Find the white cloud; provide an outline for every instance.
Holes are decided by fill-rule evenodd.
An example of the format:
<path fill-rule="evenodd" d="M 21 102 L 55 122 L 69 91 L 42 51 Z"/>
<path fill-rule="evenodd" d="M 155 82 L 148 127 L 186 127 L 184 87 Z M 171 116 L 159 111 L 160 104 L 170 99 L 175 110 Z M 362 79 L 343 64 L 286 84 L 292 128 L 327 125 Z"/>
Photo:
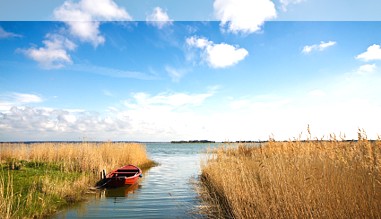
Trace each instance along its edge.
<path fill-rule="evenodd" d="M 30 138 L 27 140 L 40 140 L 44 137 L 43 135 L 61 136 L 67 133 L 66 137 L 71 139 L 85 137 L 84 135 L 91 134 L 93 138 L 99 136 L 99 133 L 116 131 L 118 133 L 126 130 L 127 124 L 127 120 L 118 117 L 102 116 L 98 113 L 83 111 L 74 111 L 62 109 L 41 108 L 20 106 L 12 106 L 8 112 L 0 112 L 0 116 L 2 120 L 0 127 L 3 132 L 17 132 L 21 131 L 25 133 L 30 133 L 30 136 L 22 136 L 25 138 Z"/>
<path fill-rule="evenodd" d="M 126 107 L 134 109 L 152 109 L 157 107 L 162 108 L 160 107 L 165 107 L 171 110 L 184 107 L 201 105 L 206 99 L 210 97 L 215 93 L 212 89 L 211 91 L 204 93 L 198 94 L 176 93 L 160 93 L 156 95 L 152 96 L 146 93 L 141 92 L 133 94 L 133 98 L 132 101 L 126 101 Z"/>
<path fill-rule="evenodd" d="M 202 49 L 206 48 L 206 47 L 211 45 L 214 43 L 210 41 L 205 38 L 201 38 L 194 36 L 191 37 L 186 39 L 186 41 L 187 45 L 195 47 Z"/>
<path fill-rule="evenodd" d="M 177 69 L 170 66 L 165 66 L 165 69 L 168 74 L 171 78 L 173 82 L 179 82 L 182 77 L 189 71 L 185 69 Z"/>
<path fill-rule="evenodd" d="M 37 103 L 43 102 L 43 98 L 41 96 L 34 94 L 23 93 L 11 92 L 13 93 L 8 93 L 0 94 L 0 112 L 3 111 L 7 111 L 13 106 L 22 106 L 26 104 Z"/>
<path fill-rule="evenodd" d="M 119 69 L 113 68 L 94 65 L 87 65 L 75 64 L 70 67 L 70 70 L 95 74 L 105 76 L 117 78 L 132 78 L 142 80 L 158 80 L 158 76 L 154 73 L 150 73 L 152 74 L 142 72 Z"/>
<path fill-rule="evenodd" d="M 160 29 L 161 29 L 164 27 L 172 24 L 173 20 L 169 18 L 169 17 L 166 11 L 159 7 L 155 7 L 157 8 L 154 8 L 151 14 L 146 17 L 146 20 L 148 23 L 153 25 Z"/>
<path fill-rule="evenodd" d="M 11 140 L 36 140 L 79 139 L 86 137 L 90 140 L 138 140 L 142 141 L 147 140 L 168 140 L 178 136 L 178 134 L 191 136 L 204 131 L 200 129 L 201 117 L 196 112 L 199 107 L 202 107 L 206 100 L 214 95 L 216 88 L 210 88 L 207 92 L 200 93 L 165 92 L 152 95 L 147 93 L 141 92 L 132 94 L 130 99 L 126 100 L 122 107 L 109 107 L 109 110 L 103 113 L 80 110 L 60 109 L 26 106 L 12 106 L 4 111 L 0 111 L 0 133 Z M 34 99 L 24 95 L 21 99 L 25 101 L 30 101 Z M 18 138 L 15 138 L 18 134 L 22 135 Z"/>
<path fill-rule="evenodd" d="M 150 93 L 140 92 L 131 94 L 129 99 L 122 101 L 122 105 L 112 106 L 104 113 L 90 112 L 83 110 L 55 109 L 33 107 L 28 103 L 41 101 L 41 97 L 35 97 L 27 95 L 8 95 L 15 102 L 20 100 L 20 105 L 16 105 L 0 112 L 0 138 L 4 139 L 13 137 L 13 140 L 77 140 L 85 137 L 89 140 L 125 140 L 158 141 L 198 139 L 222 140 L 267 140 L 272 133 L 276 140 L 286 140 L 293 137 L 297 137 L 310 124 L 312 135 L 320 138 L 331 133 L 345 133 L 348 139 L 357 138 L 357 128 L 364 128 L 370 138 L 377 138 L 381 121 L 379 114 L 381 110 L 380 91 L 381 76 L 377 74 L 370 74 L 365 77 L 357 74 L 346 74 L 313 89 L 309 86 L 295 88 L 298 92 L 287 96 L 287 92 L 259 95 L 234 96 L 226 98 L 224 94 L 218 95 L 215 87 L 203 92 L 197 93 L 173 92 Z"/>
<path fill-rule="evenodd" d="M 220 26 L 223 28 L 227 25 L 227 31 L 235 33 L 252 33 L 260 30 L 265 21 L 276 18 L 277 17 L 275 6 L 273 2 L 269 0 L 214 0 L 214 12 L 217 19 L 221 20 Z"/>
<path fill-rule="evenodd" d="M 22 35 L 10 32 L 5 31 L 0 25 L 0 39 L 5 38 L 11 38 L 18 37 L 22 37 Z"/>
<path fill-rule="evenodd" d="M 28 57 L 39 63 L 41 67 L 47 69 L 51 69 L 62 68 L 67 64 L 71 64 L 72 60 L 70 56 L 67 51 L 72 51 L 77 47 L 74 43 L 65 37 L 61 35 L 57 34 L 46 34 L 46 40 L 43 41 L 44 47 L 36 48 L 33 47 L 28 49 L 24 49 L 18 50 L 23 53 Z"/>
<path fill-rule="evenodd" d="M 202 58 L 207 62 L 210 67 L 215 68 L 225 68 L 236 64 L 241 61 L 249 54 L 247 50 L 243 48 L 241 48 L 227 44 L 223 43 L 219 44 L 216 44 L 212 41 L 210 41 L 205 38 L 201 38 L 194 36 L 186 39 L 186 43 L 189 47 L 193 47 L 201 49 L 202 53 Z"/>
<path fill-rule="evenodd" d="M 132 18 L 127 12 L 124 8 L 120 8 L 113 0 L 99 0 L 95 1 L 91 0 L 81 0 L 79 3 L 80 7 L 82 11 L 92 16 L 93 19 L 98 20 L 106 21 L 117 20 L 132 20 Z"/>
<path fill-rule="evenodd" d="M 287 7 L 292 4 L 298 4 L 306 0 L 280 0 L 282 10 L 285 11 L 287 11 Z"/>
<path fill-rule="evenodd" d="M 372 46 L 368 47 L 367 51 L 356 56 L 356 59 L 359 59 L 363 61 L 368 61 L 377 60 L 381 60 L 381 50 L 380 45 L 373 44 Z"/>
<path fill-rule="evenodd" d="M 76 2 L 66 1 L 59 7 L 54 10 L 54 16 L 57 20 L 65 22 L 68 25 L 70 33 L 74 36 L 79 38 L 82 42 L 88 42 L 92 44 L 96 47 L 101 44 L 105 43 L 105 38 L 100 33 L 99 27 L 100 25 L 100 21 L 127 21 L 133 19 L 124 9 L 119 7 L 113 0 L 99 0 L 95 1 L 89 0 L 83 0 Z"/>
<path fill-rule="evenodd" d="M 248 55 L 248 51 L 245 49 L 241 48 L 237 48 L 231 45 L 226 44 L 222 43 L 223 44 L 216 44 L 207 48 L 208 59 L 208 63 L 214 68 L 223 68 L 237 64 L 238 62 L 242 60 Z"/>
<path fill-rule="evenodd" d="M 318 47 L 318 48 L 320 51 L 324 50 L 329 47 L 336 45 L 336 42 L 332 41 L 330 41 L 326 43 L 325 42 L 321 42 L 321 43 Z"/>
<path fill-rule="evenodd" d="M 356 72 L 358 73 L 356 74 L 365 75 L 370 74 L 375 72 L 377 68 L 376 64 L 365 64 L 361 66 L 360 66 Z"/>
<path fill-rule="evenodd" d="M 13 96 L 15 101 L 21 103 L 38 103 L 43 101 L 43 99 L 39 96 L 34 94 L 18 93 L 13 93 L 12 96 Z"/>
<path fill-rule="evenodd" d="M 105 42 L 105 38 L 101 34 L 99 28 L 101 21 L 126 20 L 132 20 L 131 16 L 122 8 L 119 8 L 113 0 L 99 0 L 95 1 L 89 0 L 81 0 L 78 2 L 66 1 L 59 7 L 54 10 L 54 17 L 59 21 L 65 22 L 68 27 L 68 32 L 73 36 L 84 42 L 89 42 L 95 47 Z M 68 64 L 72 64 L 72 60 L 68 52 L 73 50 L 77 47 L 73 42 L 63 35 L 64 31 L 60 30 L 60 34 L 47 34 L 47 39 L 43 41 L 44 47 L 36 48 L 32 48 L 25 50 L 18 50 L 21 51 L 30 58 L 38 62 L 42 68 L 49 69 L 61 68 Z"/>
<path fill-rule="evenodd" d="M 81 41 L 85 42 L 89 42 L 95 47 L 105 42 L 105 40 L 104 36 L 100 35 L 99 26 L 100 26 L 100 22 L 88 21 L 67 21 L 66 23 L 70 28 L 70 33 L 74 36 L 78 37 Z"/>
<path fill-rule="evenodd" d="M 207 92 L 201 93 L 166 92 L 153 95 L 141 92 L 133 94 L 131 98 L 125 101 L 125 109 L 121 109 L 118 113 L 128 115 L 130 119 L 131 130 L 134 135 L 144 139 L 165 141 L 193 136 L 194 137 L 200 134 L 204 135 L 206 134 L 201 127 L 207 120 L 203 118 L 203 115 L 200 115 L 198 109 L 203 107 L 207 99 L 213 96 L 217 88 L 210 88 Z"/>
<path fill-rule="evenodd" d="M 336 45 L 336 43 L 335 41 L 331 41 L 327 42 L 322 41 L 320 44 L 308 45 L 304 46 L 303 51 L 302 49 L 302 53 L 307 54 L 308 54 L 314 51 L 322 51 L 326 49 L 335 45 Z"/>

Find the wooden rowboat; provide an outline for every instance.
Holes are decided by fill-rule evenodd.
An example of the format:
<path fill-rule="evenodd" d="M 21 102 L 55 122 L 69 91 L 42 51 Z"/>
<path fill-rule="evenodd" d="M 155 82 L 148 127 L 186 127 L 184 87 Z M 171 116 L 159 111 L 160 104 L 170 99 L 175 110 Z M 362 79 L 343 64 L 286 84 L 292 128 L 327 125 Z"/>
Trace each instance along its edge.
<path fill-rule="evenodd" d="M 133 165 L 127 165 L 114 170 L 108 174 L 106 176 L 104 180 L 106 182 L 105 186 L 108 187 L 118 187 L 126 185 L 132 185 L 136 183 L 141 176 L 142 178 L 142 173 L 141 169 Z"/>

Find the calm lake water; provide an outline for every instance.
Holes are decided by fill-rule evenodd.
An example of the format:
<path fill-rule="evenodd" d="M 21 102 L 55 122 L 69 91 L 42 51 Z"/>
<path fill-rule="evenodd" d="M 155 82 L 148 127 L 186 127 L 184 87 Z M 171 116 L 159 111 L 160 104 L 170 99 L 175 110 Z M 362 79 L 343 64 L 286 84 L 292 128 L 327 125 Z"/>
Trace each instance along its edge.
<path fill-rule="evenodd" d="M 147 143 L 146 146 L 149 157 L 161 165 L 152 168 L 144 173 L 138 184 L 128 188 L 111 189 L 103 191 L 96 195 L 87 202 L 83 203 L 78 206 L 65 210 L 57 214 L 54 218 L 200 218 L 201 216 L 194 213 L 195 208 L 199 203 L 195 189 L 194 183 L 200 173 L 200 164 L 202 153 L 208 148 L 215 147 L 220 144 L 181 144 L 159 143 Z"/>

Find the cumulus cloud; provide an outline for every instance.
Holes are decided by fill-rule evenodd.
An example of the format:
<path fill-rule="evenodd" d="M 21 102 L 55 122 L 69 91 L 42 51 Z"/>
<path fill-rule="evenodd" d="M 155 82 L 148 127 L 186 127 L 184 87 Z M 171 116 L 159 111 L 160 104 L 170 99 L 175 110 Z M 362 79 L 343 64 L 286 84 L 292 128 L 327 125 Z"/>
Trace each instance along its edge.
<path fill-rule="evenodd" d="M 227 31 L 234 33 L 252 33 L 260 30 L 265 21 L 273 19 L 277 16 L 275 7 L 274 3 L 270 0 L 215 0 L 213 5 L 216 18 L 221 21 L 220 26 L 223 28 L 227 27 Z"/>
<path fill-rule="evenodd" d="M 43 101 L 42 97 L 39 96 L 34 94 L 20 93 L 12 93 L 11 96 L 14 100 L 15 102 L 24 104 L 25 103 L 38 103 Z"/>
<path fill-rule="evenodd" d="M 203 92 L 196 93 L 174 92 L 149 93 L 141 92 L 131 94 L 127 100 L 103 113 L 82 110 L 56 109 L 27 106 L 14 106 L 5 111 L 0 111 L 0 139 L 5 140 L 77 140 L 85 137 L 89 140 L 123 140 L 162 141 L 188 139 L 235 140 L 254 140 L 259 139 L 266 140 L 271 133 L 279 140 L 286 140 L 292 137 L 296 137 L 310 123 L 314 135 L 320 138 L 327 134 L 343 132 L 347 134 L 348 139 L 356 138 L 357 127 L 365 128 L 371 138 L 376 138 L 379 131 L 378 125 L 381 121 L 379 114 L 381 107 L 379 96 L 379 86 L 381 79 L 379 75 L 374 74 L 364 77 L 353 73 L 350 78 L 341 78 L 336 81 L 331 82 L 318 89 L 304 88 L 297 95 L 277 94 L 250 95 L 225 98 L 216 105 L 216 101 L 219 97 L 216 93 L 216 87 Z M 14 95 L 13 99 L 26 102 L 38 102 L 41 98 L 25 95 Z M 212 105 L 209 100 L 213 101 Z"/>
<path fill-rule="evenodd" d="M 374 44 L 372 46 L 368 47 L 366 52 L 362 53 L 357 56 L 356 55 L 356 59 L 361 59 L 359 60 L 366 61 L 381 60 L 381 50 L 380 45 Z"/>
<path fill-rule="evenodd" d="M 336 43 L 335 41 L 331 41 L 327 42 L 321 41 L 321 43 L 320 44 L 308 45 L 304 46 L 303 51 L 302 49 L 302 53 L 307 54 L 308 54 L 314 51 L 323 51 L 328 48 L 333 46 L 337 44 Z"/>
<path fill-rule="evenodd" d="M 292 4 L 298 4 L 306 0 L 280 0 L 282 10 L 285 11 L 287 11 L 287 7 Z"/>
<path fill-rule="evenodd" d="M 207 62 L 210 67 L 215 68 L 225 68 L 236 64 L 241 61 L 249 54 L 246 49 L 227 44 L 226 43 L 216 44 L 212 41 L 210 41 L 205 38 L 201 38 L 196 36 L 191 37 L 186 39 L 186 44 L 191 48 L 199 48 L 202 52 L 201 56 L 203 60 Z"/>
<path fill-rule="evenodd" d="M 214 68 L 223 68 L 237 64 L 238 62 L 242 60 L 248 55 L 248 51 L 245 49 L 241 48 L 237 48 L 231 45 L 222 43 L 223 44 L 216 44 L 207 48 L 208 59 L 208 63 Z"/>
<path fill-rule="evenodd" d="M 79 2 L 67 1 L 53 11 L 54 18 L 67 24 L 68 30 L 61 30 L 59 34 L 47 34 L 46 38 L 43 42 L 44 46 L 39 48 L 33 47 L 25 50 L 21 49 L 19 51 L 23 52 L 28 57 L 38 62 L 42 68 L 49 69 L 54 69 L 61 68 L 68 64 L 72 64 L 72 59 L 68 52 L 74 50 L 77 46 L 68 37 L 64 36 L 64 32 L 69 32 L 71 36 L 80 40 L 80 41 L 90 43 L 95 47 L 105 42 L 105 38 L 101 34 L 99 29 L 101 21 L 128 20 L 132 19 L 130 15 L 122 8 L 121 8 L 112 0 L 99 0 L 95 1 L 89 0 L 80 0 Z"/>
<path fill-rule="evenodd" d="M 146 17 L 146 21 L 150 24 L 157 27 L 157 28 L 162 29 L 163 27 L 171 25 L 173 22 L 173 21 L 168 15 L 166 11 L 159 7 L 155 7 L 157 8 L 154 8 L 151 14 Z"/>
<path fill-rule="evenodd" d="M 33 47 L 28 49 L 22 49 L 18 51 L 20 51 L 33 60 L 39 63 L 42 68 L 49 69 L 55 69 L 64 67 L 67 64 L 71 64 L 72 60 L 68 52 L 75 50 L 76 46 L 72 41 L 61 35 L 57 34 L 47 34 L 45 38 L 47 38 L 43 42 L 44 46 L 37 48 Z"/>
<path fill-rule="evenodd" d="M 49 132 L 64 133 L 74 133 L 79 134 L 95 132 L 109 132 L 115 130 L 124 130 L 127 126 L 127 121 L 120 118 L 107 116 L 102 116 L 98 113 L 85 111 L 74 111 L 62 109 L 55 109 L 31 107 L 19 106 L 13 106 L 9 111 L 0 113 L 1 121 L 1 129 L 4 131 L 9 131 L 18 132 L 16 131 L 30 132 L 35 134 L 40 132 L 43 133 Z M 78 137 L 84 137 L 83 135 Z"/>
<path fill-rule="evenodd" d="M 210 88 L 207 92 L 199 93 L 169 92 L 164 92 L 153 94 L 142 92 L 132 94 L 131 98 L 124 102 L 125 108 L 120 111 L 130 116 L 131 132 L 142 139 L 158 140 L 163 141 L 170 139 L 184 138 L 184 136 L 195 136 L 200 133 L 205 134 L 201 127 L 206 121 L 197 113 L 197 109 L 201 108 L 205 104 L 206 100 L 214 95 L 217 88 Z"/>
<path fill-rule="evenodd" d="M 0 94 L 0 111 L 7 111 L 13 106 L 21 106 L 26 104 L 37 103 L 43 102 L 43 98 L 40 96 L 35 94 L 23 93 L 12 92 L 10 93 L 6 93 Z"/>
<path fill-rule="evenodd" d="M 95 1 L 89 0 L 82 0 L 78 2 L 66 1 L 59 7 L 54 10 L 54 16 L 57 20 L 65 22 L 68 25 L 70 33 L 84 42 L 88 42 L 92 44 L 96 47 L 101 44 L 105 43 L 105 38 L 101 34 L 99 29 L 100 21 L 111 21 L 116 20 L 121 21 L 132 20 L 132 18 L 124 9 L 119 7 L 113 0 L 99 0 Z"/>
<path fill-rule="evenodd" d="M 5 31 L 0 25 L 0 39 L 8 38 L 21 37 L 22 37 L 22 35 L 10 32 Z"/>
<path fill-rule="evenodd" d="M 151 94 L 142 92 L 132 93 L 129 99 L 124 101 L 122 106 L 116 107 L 109 107 L 108 111 L 102 113 L 83 110 L 59 109 L 12 104 L 10 108 L 0 111 L 0 138 L 12 140 L 57 140 L 57 138 L 69 140 L 89 137 L 93 140 L 127 140 L 132 138 L 138 140 L 167 140 L 174 136 L 181 128 L 181 133 L 188 133 L 200 130 L 199 125 L 196 121 L 200 121 L 194 110 L 203 105 L 207 99 L 213 96 L 217 88 L 210 88 L 207 92 L 199 93 L 165 92 L 155 94 Z M 26 95 L 18 95 L 20 100 L 25 102 L 32 101 L 38 101 L 38 98 Z M 189 129 L 189 125 L 198 127 Z"/>
<path fill-rule="evenodd" d="M 64 22 L 69 26 L 70 32 L 72 35 L 77 37 L 83 42 L 88 42 L 92 44 L 95 47 L 105 42 L 105 38 L 101 35 L 99 30 L 100 22 L 86 21 L 66 21 L 68 22 Z"/>
<path fill-rule="evenodd" d="M 376 64 L 367 64 L 360 66 L 356 72 L 358 73 L 356 74 L 364 75 L 371 74 L 375 72 L 377 68 Z"/>

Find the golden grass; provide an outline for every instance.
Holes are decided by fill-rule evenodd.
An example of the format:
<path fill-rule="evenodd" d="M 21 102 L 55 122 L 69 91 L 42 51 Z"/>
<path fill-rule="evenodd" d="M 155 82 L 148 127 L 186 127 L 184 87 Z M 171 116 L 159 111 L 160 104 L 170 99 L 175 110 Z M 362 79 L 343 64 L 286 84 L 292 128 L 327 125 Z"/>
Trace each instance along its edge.
<path fill-rule="evenodd" d="M 14 196 L 12 184 L 13 182 L 12 177 L 8 176 L 8 180 L 6 181 L 5 182 L 5 178 L 0 175 L 0 217 L 3 218 L 11 218 L 13 214 L 12 209 L 13 208 L 18 208 L 18 200 Z"/>
<path fill-rule="evenodd" d="M 136 143 L 114 143 L 110 142 L 100 143 L 88 143 L 47 143 L 25 144 L 18 144 L 6 143 L 0 144 L 0 161 L 7 161 L 11 160 L 20 161 L 20 160 L 31 161 L 38 163 L 49 163 L 57 165 L 61 168 L 62 171 L 91 172 L 99 172 L 103 169 L 109 171 L 120 166 L 128 164 L 133 164 L 138 166 L 142 165 L 146 165 L 151 162 L 147 156 L 146 150 L 144 145 Z"/>
<path fill-rule="evenodd" d="M 134 143 L 114 143 L 110 142 L 98 143 L 85 143 L 46 143 L 24 144 L 4 143 L 0 144 L 0 218 L 37 217 L 44 217 L 55 212 L 60 208 L 65 205 L 83 200 L 85 193 L 93 186 L 100 176 L 100 171 L 104 169 L 108 172 L 114 169 L 127 164 L 133 164 L 145 169 L 155 164 L 147 156 L 145 145 Z M 29 179 L 19 178 L 31 171 Z M 19 208 L 20 205 L 25 205 L 27 208 Z"/>
<path fill-rule="evenodd" d="M 278 142 L 271 141 L 260 146 L 241 145 L 235 148 L 229 147 L 220 148 L 209 154 L 209 158 L 205 162 L 202 167 L 200 194 L 206 205 L 201 210 L 210 217 L 214 218 L 381 218 L 381 140 L 369 141 L 360 136 L 357 142 L 347 142 L 335 140 L 329 141 L 300 141 Z"/>

